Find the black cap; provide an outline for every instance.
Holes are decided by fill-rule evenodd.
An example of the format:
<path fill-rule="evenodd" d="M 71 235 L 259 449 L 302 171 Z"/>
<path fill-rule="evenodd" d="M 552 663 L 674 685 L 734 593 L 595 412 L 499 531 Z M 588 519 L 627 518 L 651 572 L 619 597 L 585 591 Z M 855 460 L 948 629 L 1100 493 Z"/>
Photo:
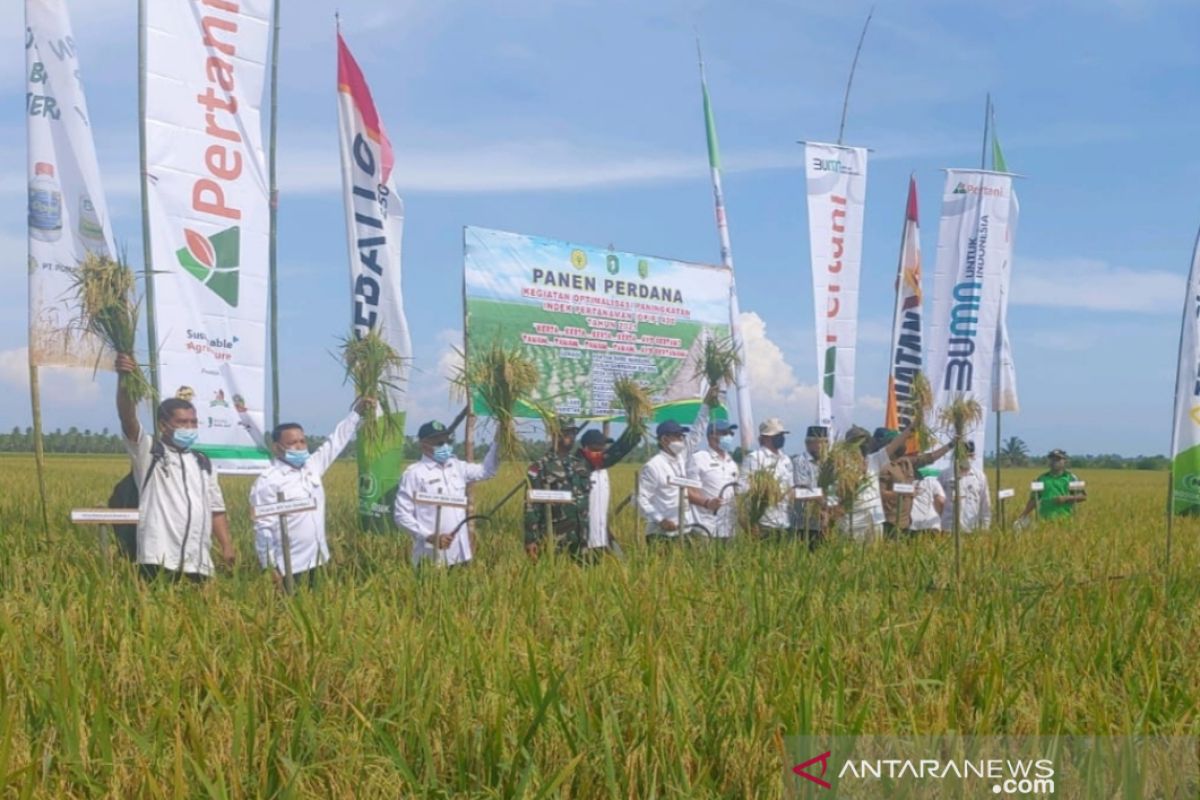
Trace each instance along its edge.
<path fill-rule="evenodd" d="M 1066 451 L 1061 449 L 1054 449 L 1049 453 L 1048 458 L 1051 459 L 1064 459 L 1064 460 L 1068 458 Z"/>
<path fill-rule="evenodd" d="M 810 438 L 827 439 L 829 435 L 829 430 L 827 426 L 814 425 L 808 427 L 806 431 L 806 438 Z"/>
<path fill-rule="evenodd" d="M 690 428 L 683 426 L 675 420 L 668 420 L 659 424 L 656 429 L 656 438 L 660 438 L 664 436 L 672 435 L 685 434 L 689 432 Z"/>
<path fill-rule="evenodd" d="M 585 432 L 580 440 L 580 444 L 584 447 L 598 445 L 611 444 L 614 440 L 604 435 L 602 431 L 594 428 Z"/>
<path fill-rule="evenodd" d="M 418 431 L 418 439 L 423 440 L 441 436 L 452 437 L 452 433 L 444 424 L 439 421 L 434 420 L 425 423 L 421 425 Z"/>

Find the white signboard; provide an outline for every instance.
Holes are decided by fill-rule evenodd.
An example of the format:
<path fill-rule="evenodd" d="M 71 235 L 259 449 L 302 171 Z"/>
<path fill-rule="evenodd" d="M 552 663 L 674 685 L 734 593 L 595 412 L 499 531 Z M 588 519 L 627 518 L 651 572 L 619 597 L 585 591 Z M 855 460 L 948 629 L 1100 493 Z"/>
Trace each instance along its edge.
<path fill-rule="evenodd" d="M 575 501 L 572 492 L 568 491 L 537 489 L 530 489 L 527 493 L 527 498 L 531 503 L 552 504 L 566 504 Z"/>
<path fill-rule="evenodd" d="M 1015 490 L 1010 488 L 1011 489 L 1003 489 L 999 490 L 997 496 L 999 500 L 1003 500 L 1013 498 L 1015 495 Z"/>
<path fill-rule="evenodd" d="M 466 496 L 456 495 L 447 495 L 424 492 L 419 492 L 414 495 L 415 502 L 420 504 L 442 506 L 466 507 L 468 503 Z"/>
<path fill-rule="evenodd" d="M 252 514 L 255 519 L 304 511 L 315 510 L 317 506 L 316 500 L 310 497 L 263 504 L 252 508 Z"/>
<path fill-rule="evenodd" d="M 824 494 L 823 489 L 819 488 L 811 488 L 799 487 L 794 490 L 794 497 L 798 500 L 810 500 L 823 498 Z"/>
<path fill-rule="evenodd" d="M 75 509 L 71 511 L 70 516 L 71 522 L 75 524 L 94 525 L 114 525 L 125 524 L 134 525 L 138 524 L 140 517 L 138 509 Z"/>

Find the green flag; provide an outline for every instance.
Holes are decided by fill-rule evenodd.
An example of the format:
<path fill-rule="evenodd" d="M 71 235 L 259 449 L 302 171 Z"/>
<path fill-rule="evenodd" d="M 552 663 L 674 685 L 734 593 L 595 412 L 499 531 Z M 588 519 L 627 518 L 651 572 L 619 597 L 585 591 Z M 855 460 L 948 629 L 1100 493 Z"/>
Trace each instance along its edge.
<path fill-rule="evenodd" d="M 702 75 L 703 108 L 705 117 L 707 140 L 707 147 L 711 169 L 720 169 L 720 161 L 717 134 L 706 83 Z"/>
<path fill-rule="evenodd" d="M 995 130 L 994 112 L 993 111 L 992 128 L 992 170 L 999 172 L 1008 172 L 1005 160 Z"/>

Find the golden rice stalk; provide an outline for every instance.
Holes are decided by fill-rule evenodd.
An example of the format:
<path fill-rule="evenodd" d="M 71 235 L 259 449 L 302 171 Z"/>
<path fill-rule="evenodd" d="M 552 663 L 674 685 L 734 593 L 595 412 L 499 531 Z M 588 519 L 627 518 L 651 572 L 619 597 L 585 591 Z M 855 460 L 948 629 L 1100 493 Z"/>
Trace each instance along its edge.
<path fill-rule="evenodd" d="M 841 508 L 848 512 L 854 505 L 858 495 L 870 477 L 867 473 L 859 441 L 849 442 L 842 440 L 833 444 L 820 469 L 819 482 L 827 494 L 837 498 Z"/>
<path fill-rule="evenodd" d="M 538 414 L 543 424 L 549 447 L 553 451 L 557 446 L 562 433 L 560 422 L 560 416 L 551 404 L 530 402 L 530 404 Z"/>
<path fill-rule="evenodd" d="M 118 354 L 132 355 L 135 349 L 140 300 L 136 297 L 134 274 L 121 255 L 115 260 L 105 255 L 88 253 L 74 271 L 74 288 L 80 309 L 80 316 L 74 323 L 77 327 L 99 339 L 106 348 Z M 151 396 L 153 391 L 141 368 L 137 367 L 133 372 L 119 375 L 119 386 L 128 398 L 135 404 Z"/>
<path fill-rule="evenodd" d="M 918 451 L 923 452 L 931 448 L 934 443 L 933 431 L 928 423 L 928 414 L 933 406 L 934 398 L 932 388 L 927 378 L 923 372 L 917 372 L 911 385 L 909 401 L 911 408 L 914 431 Z"/>
<path fill-rule="evenodd" d="M 747 488 L 737 496 L 737 511 L 739 523 L 745 531 L 755 532 L 766 513 L 786 500 L 786 491 L 779 483 L 772 470 L 760 469 L 750 473 L 747 479 Z"/>
<path fill-rule="evenodd" d="M 697 356 L 694 368 L 695 377 L 704 379 L 709 386 L 729 387 L 736 383 L 736 371 L 741 362 L 741 358 L 732 339 L 728 337 L 710 337 L 706 340 L 704 351 Z"/>
<path fill-rule="evenodd" d="M 360 338 L 352 333 L 340 341 L 341 359 L 346 371 L 346 380 L 352 383 L 357 397 L 375 401 L 378 410 L 376 414 L 367 414 L 360 424 L 358 436 L 369 449 L 380 444 L 385 435 L 392 432 L 395 422 L 393 415 L 398 409 L 392 408 L 390 398 L 392 394 L 403 390 L 396 382 L 405 365 L 404 360 L 390 344 L 384 340 L 377 330 L 372 329 Z"/>
<path fill-rule="evenodd" d="M 629 377 L 625 377 L 617 380 L 614 385 L 614 393 L 619 404 L 625 413 L 627 425 L 637 431 L 639 436 L 644 436 L 649 422 L 654 417 L 654 409 L 653 404 L 645 388 L 634 379 Z"/>
<path fill-rule="evenodd" d="M 966 448 L 966 436 L 976 428 L 983 420 L 983 409 L 979 402 L 972 397 L 961 393 L 956 395 L 952 401 L 939 411 L 939 422 L 944 430 L 958 441 L 954 453 L 955 464 L 961 463 L 969 457 Z"/>
<path fill-rule="evenodd" d="M 523 455 L 523 447 L 518 434 L 514 411 L 519 404 L 533 405 L 531 397 L 541 381 L 536 365 L 516 347 L 506 347 L 498 342 L 494 343 L 476 354 L 466 365 L 464 371 L 465 384 L 470 391 L 477 392 L 486 404 L 496 425 L 496 441 L 503 459 L 520 459 Z"/>

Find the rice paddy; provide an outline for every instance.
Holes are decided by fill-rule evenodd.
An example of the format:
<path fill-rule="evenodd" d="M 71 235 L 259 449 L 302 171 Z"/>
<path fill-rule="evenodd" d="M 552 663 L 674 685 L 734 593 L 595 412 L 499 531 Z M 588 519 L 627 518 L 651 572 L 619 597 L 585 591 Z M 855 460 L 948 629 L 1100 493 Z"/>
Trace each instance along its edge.
<path fill-rule="evenodd" d="M 0 457 L 0 785 L 11 797 L 133 797 L 775 798 L 784 793 L 784 736 L 808 734 L 1146 734 L 1195 736 L 1200 730 L 1200 548 L 1194 521 L 1177 522 L 1172 572 L 1163 573 L 1163 473 L 1088 471 L 1089 500 L 1075 524 L 964 537 L 962 579 L 955 584 L 950 538 L 932 536 L 911 542 L 831 543 L 812 553 L 793 543 L 736 540 L 727 548 L 648 549 L 638 541 L 628 507 L 613 522 L 626 556 L 583 568 L 560 556 L 529 563 L 522 551 L 519 497 L 479 527 L 477 563 L 461 571 L 413 573 L 405 539 L 355 533 L 354 466 L 340 462 L 327 478 L 333 569 L 326 584 L 284 599 L 256 566 L 246 503 L 249 479 L 222 478 L 241 563 L 206 586 L 144 586 L 105 548 L 97 530 L 67 523 L 70 508 L 101 505 L 128 462 L 114 457 L 50 457 L 51 531 L 42 533 L 32 458 Z M 521 479 L 521 465 L 511 464 L 475 494 L 484 511 Z M 634 469 L 614 469 L 614 505 L 630 492 Z M 1013 470 L 1005 485 L 1026 487 L 1034 472 Z"/>

